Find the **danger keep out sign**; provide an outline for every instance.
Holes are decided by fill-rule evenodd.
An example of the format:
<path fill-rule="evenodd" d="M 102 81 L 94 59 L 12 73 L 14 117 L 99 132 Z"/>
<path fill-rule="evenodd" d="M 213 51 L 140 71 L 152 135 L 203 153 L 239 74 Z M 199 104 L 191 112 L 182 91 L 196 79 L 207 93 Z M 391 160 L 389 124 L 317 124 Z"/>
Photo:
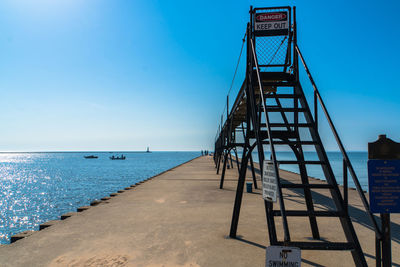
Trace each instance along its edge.
<path fill-rule="evenodd" d="M 287 11 L 278 11 L 280 12 L 257 13 L 255 15 L 255 21 L 254 30 L 263 34 L 268 35 L 284 35 L 288 34 L 289 24 L 289 17 Z"/>

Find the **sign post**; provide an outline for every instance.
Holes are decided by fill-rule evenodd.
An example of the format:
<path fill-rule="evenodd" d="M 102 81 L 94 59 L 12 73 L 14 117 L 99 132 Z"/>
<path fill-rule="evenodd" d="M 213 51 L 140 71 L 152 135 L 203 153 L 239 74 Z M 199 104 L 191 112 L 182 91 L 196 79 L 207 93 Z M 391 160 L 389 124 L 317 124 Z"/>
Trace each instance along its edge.
<path fill-rule="evenodd" d="M 274 266 L 286 266 L 301 267 L 301 250 L 295 247 L 277 246 L 270 246 L 266 248 L 266 260 L 265 267 Z M 277 179 L 275 174 L 273 161 L 268 160 L 264 160 L 263 163 L 262 184 L 263 200 L 271 202 L 277 202 L 278 190 Z"/>
<path fill-rule="evenodd" d="M 380 213 L 382 228 L 382 237 L 379 241 L 376 237 L 376 265 L 386 267 L 390 267 L 392 262 L 391 257 L 391 244 L 390 221 L 390 213 L 400 213 L 400 143 L 397 143 L 383 135 L 379 135 L 378 140 L 368 144 L 368 178 L 370 202 L 370 209 L 372 213 Z M 382 262 L 380 257 L 382 254 Z"/>

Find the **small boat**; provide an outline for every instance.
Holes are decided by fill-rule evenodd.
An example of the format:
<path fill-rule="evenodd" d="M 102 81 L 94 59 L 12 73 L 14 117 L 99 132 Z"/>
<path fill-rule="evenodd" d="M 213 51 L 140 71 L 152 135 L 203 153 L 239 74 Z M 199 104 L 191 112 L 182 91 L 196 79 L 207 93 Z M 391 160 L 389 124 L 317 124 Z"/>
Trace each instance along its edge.
<path fill-rule="evenodd" d="M 84 156 L 85 159 L 97 159 L 98 157 L 99 156 L 91 155 L 87 155 L 89 156 Z"/>
<path fill-rule="evenodd" d="M 124 160 L 127 158 L 123 155 L 119 156 L 114 156 L 113 154 L 113 156 L 109 158 L 112 160 Z"/>
<path fill-rule="evenodd" d="M 149 149 L 149 147 L 147 147 L 146 153 L 151 153 Z"/>

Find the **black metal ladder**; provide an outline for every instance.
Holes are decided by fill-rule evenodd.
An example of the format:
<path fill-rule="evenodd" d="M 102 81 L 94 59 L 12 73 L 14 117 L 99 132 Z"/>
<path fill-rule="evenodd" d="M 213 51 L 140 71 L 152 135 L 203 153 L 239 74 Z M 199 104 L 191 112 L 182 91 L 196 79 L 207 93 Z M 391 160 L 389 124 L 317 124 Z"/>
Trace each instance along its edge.
<path fill-rule="evenodd" d="M 316 241 L 294 242 L 290 240 L 290 232 L 289 235 L 289 240 L 282 241 L 278 241 L 276 237 L 272 240 L 271 245 L 279 245 L 294 246 L 305 249 L 344 250 L 350 250 L 355 254 L 356 258 L 363 259 L 362 251 L 334 175 L 328 158 L 321 140 L 306 99 L 300 84 L 293 86 L 293 94 L 286 94 L 285 98 L 293 98 L 293 107 L 283 107 L 280 103 L 280 95 L 275 93 L 265 95 L 265 99 L 273 98 L 277 102 L 277 106 L 270 107 L 266 104 L 266 113 L 278 112 L 283 123 L 270 123 L 272 136 L 267 140 L 277 145 L 285 145 L 291 148 L 296 159 L 294 160 L 280 160 L 277 155 L 277 165 L 298 165 L 300 177 L 299 183 L 278 183 L 280 190 L 285 189 L 302 189 L 304 194 L 305 206 L 305 210 L 286 210 L 284 205 L 279 210 L 269 209 L 267 211 L 269 219 L 273 221 L 277 217 L 287 216 L 285 217 L 309 217 L 312 236 L 316 240 L 320 239 L 320 235 L 317 222 L 317 217 L 330 217 L 339 219 L 345 234 L 347 242 L 336 242 Z M 311 189 L 322 189 L 329 190 L 336 209 L 331 210 L 315 211 L 313 200 Z M 311 184 L 309 180 L 307 170 L 307 165 L 320 165 L 325 175 L 326 183 Z M 313 145 L 318 155 L 319 160 L 306 160 L 304 155 L 303 148 L 304 145 Z M 303 140 L 300 133 L 300 128 L 308 130 L 312 140 Z M 298 115 L 302 113 L 306 122 L 298 122 Z M 275 128 L 279 128 L 278 134 L 273 134 Z M 276 234 L 276 229 L 270 229 L 270 231 Z M 293 122 L 289 122 L 288 117 L 292 117 Z M 271 223 L 272 227 L 275 228 L 275 223 Z M 286 131 L 281 129 L 286 127 Z"/>
<path fill-rule="evenodd" d="M 264 151 L 264 145 L 268 143 L 276 176 L 279 210 L 274 209 L 273 203 L 264 200 L 267 218 L 269 236 L 271 245 L 295 246 L 301 249 L 314 250 L 347 250 L 351 251 L 356 266 L 367 266 L 364 255 L 353 226 L 323 145 L 315 122 L 298 78 L 287 80 L 273 77 L 274 73 L 268 73 L 268 79 L 263 78 L 257 60 L 253 37 L 249 33 L 248 51 L 249 49 L 248 62 L 246 98 L 247 104 L 247 132 L 246 145 L 244 149 L 238 184 L 237 192 L 232 220 L 230 236 L 235 237 L 236 233 L 242 193 L 247 164 L 247 159 L 251 154 L 250 139 L 256 139 L 254 143 L 257 147 L 261 168 L 265 156 Z M 317 217 L 329 217 L 339 219 L 346 239 L 344 242 L 328 241 L 321 241 L 317 221 Z M 308 217 L 310 225 L 312 236 L 315 241 L 293 241 L 290 234 L 288 217 Z M 285 205 L 285 199 L 283 195 L 283 189 L 302 188 L 306 208 L 302 210 L 286 210 Z M 327 211 L 314 210 L 312 189 L 328 190 L 334 203 L 335 208 Z M 301 180 L 294 184 L 285 184 L 280 177 L 278 166 L 285 164 L 298 165 Z M 311 164 L 321 166 L 327 183 L 322 185 L 310 183 L 306 166 Z M 288 146 L 292 151 L 296 160 L 279 160 L 275 147 L 281 145 Z M 318 160 L 306 160 L 303 151 L 303 145 L 312 145 L 318 156 Z M 280 86 L 283 82 L 286 90 L 290 88 L 293 92 L 284 94 L 285 99 L 291 99 L 290 104 L 282 105 L 280 97 Z M 275 220 L 278 216 L 282 218 L 284 240 L 278 240 Z M 304 140 L 301 133 L 300 128 L 306 128 L 311 139 Z M 275 91 L 265 90 L 266 86 L 274 86 Z M 270 104 L 272 98 L 276 101 L 274 105 Z M 294 55 L 295 63 L 298 55 Z M 278 122 L 272 121 L 278 117 Z M 301 123 L 299 117 L 303 120 Z"/>

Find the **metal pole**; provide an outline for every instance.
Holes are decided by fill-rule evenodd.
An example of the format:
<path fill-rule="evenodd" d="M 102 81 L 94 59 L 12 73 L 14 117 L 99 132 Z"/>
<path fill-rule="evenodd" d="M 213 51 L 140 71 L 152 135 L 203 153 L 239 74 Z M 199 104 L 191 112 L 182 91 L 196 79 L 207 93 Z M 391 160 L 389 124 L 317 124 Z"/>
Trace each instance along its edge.
<path fill-rule="evenodd" d="M 376 262 L 376 267 L 381 267 L 382 262 L 381 261 L 381 240 L 378 238 L 376 234 L 375 235 L 375 246 Z"/>
<path fill-rule="evenodd" d="M 244 186 L 246 174 L 248 157 L 247 152 L 248 147 L 249 146 L 245 145 L 243 150 L 243 154 L 242 159 L 240 171 L 237 187 L 235 199 L 233 214 L 231 224 L 230 232 L 229 236 L 232 238 L 236 238 L 236 236 L 238 224 L 243 193 Z M 248 141 L 245 142 L 248 144 Z"/>
<path fill-rule="evenodd" d="M 236 147 L 234 151 L 235 153 L 235 157 L 238 171 L 240 174 L 240 169 L 238 155 Z"/>
<path fill-rule="evenodd" d="M 227 95 L 227 120 L 229 116 L 229 95 Z"/>
<path fill-rule="evenodd" d="M 250 152 L 250 163 L 252 174 L 254 186 L 255 189 L 259 189 L 258 188 L 256 177 L 254 166 L 252 155 Z"/>
<path fill-rule="evenodd" d="M 296 52 L 297 40 L 297 29 L 296 12 L 296 8 L 294 5 L 293 10 L 293 57 L 294 73 L 296 81 L 299 82 L 299 79 L 298 56 Z"/>
<path fill-rule="evenodd" d="M 262 87 L 257 58 L 255 52 L 253 40 L 249 38 L 250 39 L 253 58 L 255 64 L 255 68 L 257 76 L 258 84 L 260 91 L 260 99 L 261 99 L 264 112 L 265 120 L 267 128 L 268 136 L 270 140 L 269 144 L 271 153 L 272 161 L 274 166 L 274 170 L 277 182 L 278 191 L 279 197 L 279 202 L 281 210 L 284 232 L 284 242 L 290 242 L 290 236 L 284 203 L 281 186 L 280 185 L 279 169 L 277 163 L 276 155 L 272 137 L 270 124 L 269 117 L 267 114 L 267 110 Z M 262 162 L 259 166 L 261 167 Z"/>
<path fill-rule="evenodd" d="M 228 155 L 229 154 L 225 153 L 224 158 L 224 162 L 221 176 L 220 183 L 220 189 L 223 189 L 224 180 L 226 168 L 226 166 L 228 159 Z"/>
<path fill-rule="evenodd" d="M 222 156 L 220 152 L 218 156 L 217 172 L 216 174 L 219 174 L 219 171 L 221 162 L 221 158 Z"/>
<path fill-rule="evenodd" d="M 390 213 L 384 213 L 379 216 L 381 216 L 382 228 L 382 266 L 385 267 L 391 267 L 392 262 L 391 253 L 391 242 L 390 221 Z"/>
<path fill-rule="evenodd" d="M 318 130 L 318 104 L 317 91 L 314 90 L 314 120 L 316 129 Z"/>
<path fill-rule="evenodd" d="M 344 197 L 344 201 L 346 212 L 348 212 L 348 175 L 347 164 L 344 158 L 343 160 L 343 180 L 344 194 L 343 192 Z"/>

